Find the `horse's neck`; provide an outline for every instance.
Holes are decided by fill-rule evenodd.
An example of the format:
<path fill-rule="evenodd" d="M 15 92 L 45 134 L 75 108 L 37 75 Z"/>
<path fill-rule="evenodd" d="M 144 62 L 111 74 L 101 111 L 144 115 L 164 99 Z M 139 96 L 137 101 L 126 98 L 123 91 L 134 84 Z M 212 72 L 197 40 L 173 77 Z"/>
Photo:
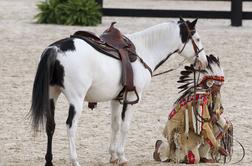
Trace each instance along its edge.
<path fill-rule="evenodd" d="M 170 22 L 172 23 L 165 23 L 154 26 L 139 32 L 134 33 L 129 35 L 127 35 L 135 45 L 136 47 L 137 52 L 140 57 L 143 58 L 146 63 L 150 66 L 153 71 L 155 67 L 155 66 L 161 62 L 162 60 L 166 58 L 168 54 L 173 52 L 178 49 L 180 42 L 179 31 L 179 27 L 175 24 L 177 23 Z"/>

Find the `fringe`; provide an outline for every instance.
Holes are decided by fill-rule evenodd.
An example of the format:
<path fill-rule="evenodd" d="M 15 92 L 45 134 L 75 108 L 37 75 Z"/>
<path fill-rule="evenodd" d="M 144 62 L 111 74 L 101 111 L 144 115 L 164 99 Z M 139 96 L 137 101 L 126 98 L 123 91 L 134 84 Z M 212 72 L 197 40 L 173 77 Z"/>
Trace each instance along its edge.
<path fill-rule="evenodd" d="M 189 135 L 189 122 L 188 109 L 185 109 L 185 133 L 187 139 Z"/>

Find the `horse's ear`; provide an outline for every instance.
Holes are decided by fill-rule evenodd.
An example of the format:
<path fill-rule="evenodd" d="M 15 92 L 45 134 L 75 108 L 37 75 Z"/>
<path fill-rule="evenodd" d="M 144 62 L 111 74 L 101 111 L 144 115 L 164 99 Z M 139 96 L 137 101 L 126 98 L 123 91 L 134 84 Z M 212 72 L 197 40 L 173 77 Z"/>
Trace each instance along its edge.
<path fill-rule="evenodd" d="M 185 22 L 183 18 L 181 16 L 179 19 L 180 22 Z"/>
<path fill-rule="evenodd" d="M 198 20 L 198 18 L 197 18 L 192 22 L 191 22 L 190 26 L 193 28 L 195 28 L 196 24 Z"/>

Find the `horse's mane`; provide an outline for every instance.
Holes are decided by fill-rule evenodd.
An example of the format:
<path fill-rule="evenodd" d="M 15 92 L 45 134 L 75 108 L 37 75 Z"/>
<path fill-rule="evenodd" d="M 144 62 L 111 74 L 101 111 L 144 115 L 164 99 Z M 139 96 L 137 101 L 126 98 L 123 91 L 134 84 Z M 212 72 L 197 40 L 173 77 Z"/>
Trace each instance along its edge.
<path fill-rule="evenodd" d="M 219 58 L 216 57 L 211 54 L 206 56 L 207 58 L 208 64 L 205 70 L 196 70 L 192 64 L 189 66 L 185 66 L 183 70 L 180 72 L 181 75 L 176 83 L 183 84 L 177 88 L 180 89 L 179 93 L 183 93 L 182 94 L 177 101 L 187 96 L 192 94 L 195 87 L 194 82 L 194 72 L 196 76 L 196 88 L 200 90 L 203 90 L 203 87 L 201 87 L 198 85 L 203 78 L 203 77 L 209 75 L 214 76 L 224 76 L 223 69 L 221 68 Z"/>
<path fill-rule="evenodd" d="M 158 41 L 162 40 L 164 38 L 168 38 L 166 37 L 175 33 L 172 30 L 176 29 L 173 27 L 177 26 L 177 23 L 173 21 L 169 21 L 171 22 L 162 23 L 155 25 L 138 32 L 136 32 L 132 34 L 127 34 L 127 37 L 132 38 L 132 37 L 134 38 L 141 39 L 141 43 L 142 42 L 146 45 L 152 46 L 150 45 L 152 45 Z"/>

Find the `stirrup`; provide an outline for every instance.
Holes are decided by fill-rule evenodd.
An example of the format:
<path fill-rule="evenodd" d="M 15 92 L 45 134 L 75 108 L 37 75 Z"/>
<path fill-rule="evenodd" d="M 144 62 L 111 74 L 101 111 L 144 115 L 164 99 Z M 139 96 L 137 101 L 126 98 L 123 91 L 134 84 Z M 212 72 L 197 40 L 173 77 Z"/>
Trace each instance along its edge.
<path fill-rule="evenodd" d="M 124 103 L 133 105 L 134 104 L 138 103 L 139 101 L 139 96 L 137 92 L 135 86 L 133 91 L 129 91 L 125 90 L 124 99 L 123 98 L 124 102 Z M 127 98 L 128 92 L 134 92 L 137 98 L 137 99 L 132 101 L 128 101 Z"/>

